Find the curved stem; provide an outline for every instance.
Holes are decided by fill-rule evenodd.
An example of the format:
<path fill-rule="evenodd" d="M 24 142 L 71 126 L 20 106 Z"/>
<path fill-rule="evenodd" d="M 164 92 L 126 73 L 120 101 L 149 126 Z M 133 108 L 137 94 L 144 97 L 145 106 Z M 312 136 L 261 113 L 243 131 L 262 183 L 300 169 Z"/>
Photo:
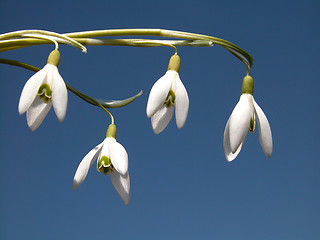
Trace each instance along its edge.
<path fill-rule="evenodd" d="M 71 45 L 80 49 L 84 52 L 86 53 L 87 51 L 86 47 L 79 43 L 73 39 L 67 36 L 53 32 L 41 30 L 23 30 L 19 31 L 16 31 L 0 35 L 0 40 L 13 39 L 20 37 L 30 36 L 32 35 L 37 36 L 38 39 L 40 35 L 43 38 L 49 38 L 54 39 L 59 42 Z"/>
<path fill-rule="evenodd" d="M 37 72 L 42 69 L 39 68 L 34 66 L 21 62 L 13 60 L 0 58 L 0 62 L 1 64 L 5 64 L 19 67 L 30 70 L 34 72 Z"/>
<path fill-rule="evenodd" d="M 111 124 L 114 124 L 114 118 L 112 114 L 105 108 L 100 104 L 98 102 L 98 106 L 101 108 L 110 116 L 111 120 Z"/>
<path fill-rule="evenodd" d="M 168 43 L 160 41 L 155 41 L 143 40 L 139 40 L 141 41 L 137 41 L 136 43 L 144 45 L 144 44 L 146 45 L 155 44 L 159 46 L 165 46 L 173 48 L 175 50 L 175 54 L 177 54 L 177 49 L 175 45 Z"/>
<path fill-rule="evenodd" d="M 36 34 L 25 34 L 24 36 L 26 37 L 35 38 L 47 40 L 53 42 L 55 45 L 55 50 L 59 50 L 58 49 L 59 46 L 57 41 L 53 38 L 49 36 L 47 36 Z"/>
<path fill-rule="evenodd" d="M 111 122 L 114 123 L 114 118 L 110 112 L 100 103 L 95 99 L 80 92 L 74 88 L 67 84 L 66 85 L 68 90 L 69 90 L 82 99 L 86 101 L 91 104 L 98 106 L 104 110 L 110 117 L 111 118 Z M 0 63 L 19 67 L 24 68 L 30 70 L 34 72 L 37 72 L 42 69 L 37 67 L 24 63 L 13 60 L 8 59 L 4 59 L 0 58 Z"/>
<path fill-rule="evenodd" d="M 199 47 L 210 47 L 214 45 L 211 41 L 203 40 L 165 40 L 143 39 L 104 39 L 82 38 L 73 38 L 78 42 L 84 45 L 95 45 L 118 46 L 122 46 L 145 47 L 152 47 L 167 46 L 171 45 L 176 46 Z M 3 52 L 36 45 L 45 44 L 49 44 L 50 42 L 49 40 L 24 38 L 22 39 L 18 39 L 4 40 L 0 41 L 0 52 Z M 59 42 L 63 45 L 64 43 Z"/>
<path fill-rule="evenodd" d="M 110 29 L 108 30 L 102 30 L 88 31 L 78 32 L 63 34 L 59 34 L 53 33 L 52 37 L 53 36 L 63 36 L 72 40 L 80 44 L 79 38 L 85 43 L 89 38 L 105 37 L 124 36 L 158 36 L 163 37 L 176 38 L 196 41 L 194 40 L 206 41 L 207 43 L 219 45 L 223 47 L 230 52 L 239 59 L 245 64 L 247 69 L 251 68 L 253 64 L 253 59 L 251 55 L 236 45 L 232 43 L 225 40 L 207 35 L 186 32 L 170 30 L 156 29 Z M 0 40 L 11 38 L 18 36 L 23 37 L 22 33 L 26 34 L 31 32 L 28 31 L 34 31 L 31 33 L 37 33 L 36 31 L 40 33 L 44 32 L 49 33 L 46 31 L 36 30 L 26 30 L 0 35 Z M 14 49 L 19 47 L 17 46 L 10 45 L 4 46 L 9 42 L 0 41 L 0 51 L 5 51 Z M 150 42 L 146 45 L 145 43 L 134 42 L 130 43 L 138 47 L 141 43 L 141 46 L 147 46 L 151 44 L 155 44 L 155 42 L 152 43 L 153 40 L 144 40 Z M 34 41 L 37 39 L 31 40 L 31 45 L 40 44 L 46 44 L 49 42 L 44 42 L 40 43 Z M 165 40 L 156 40 L 158 46 L 161 45 L 161 41 L 167 41 Z M 128 39 L 126 44 L 130 45 L 129 41 Z M 127 40 L 121 39 L 125 42 Z"/>
<path fill-rule="evenodd" d="M 156 36 L 177 38 L 197 40 L 206 40 L 210 41 L 214 44 L 220 45 L 228 50 L 229 49 L 238 53 L 239 53 L 240 57 L 245 61 L 249 68 L 253 66 L 253 59 L 251 55 L 239 47 L 232 43 L 225 40 L 207 35 L 178 31 L 171 30 L 157 29 L 108 29 L 110 30 L 105 30 L 87 31 L 71 33 L 65 34 L 67 36 L 73 38 L 84 38 L 97 37 L 120 36 L 140 35 L 147 36 Z"/>

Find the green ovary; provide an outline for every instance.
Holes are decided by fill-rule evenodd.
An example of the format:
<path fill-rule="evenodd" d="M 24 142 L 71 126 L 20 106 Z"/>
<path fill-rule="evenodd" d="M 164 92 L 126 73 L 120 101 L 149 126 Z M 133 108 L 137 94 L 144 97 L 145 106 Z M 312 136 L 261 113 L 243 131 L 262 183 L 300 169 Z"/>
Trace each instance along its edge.
<path fill-rule="evenodd" d="M 175 94 L 173 90 L 170 90 L 164 103 L 164 105 L 168 108 L 172 106 L 174 106 L 175 102 Z"/>
<path fill-rule="evenodd" d="M 98 160 L 97 165 L 97 170 L 98 172 L 102 172 L 102 174 L 106 175 L 111 172 L 113 172 L 113 166 L 110 159 L 108 157 L 104 156 L 103 156 Z"/>
<path fill-rule="evenodd" d="M 39 89 L 37 94 L 41 100 L 42 99 L 45 103 L 48 103 L 51 99 L 52 92 L 49 85 L 47 84 L 42 84 Z"/>

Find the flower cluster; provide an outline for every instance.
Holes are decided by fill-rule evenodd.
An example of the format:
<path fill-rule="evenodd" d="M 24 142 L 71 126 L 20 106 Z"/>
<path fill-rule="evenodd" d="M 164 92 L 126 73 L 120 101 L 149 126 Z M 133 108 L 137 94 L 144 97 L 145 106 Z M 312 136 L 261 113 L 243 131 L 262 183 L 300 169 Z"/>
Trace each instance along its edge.
<path fill-rule="evenodd" d="M 29 128 L 33 131 L 39 127 L 52 106 L 60 123 L 64 120 L 66 114 L 68 97 L 66 85 L 59 73 L 58 66 L 60 59 L 60 52 L 56 49 L 50 53 L 46 65 L 39 71 L 32 76 L 26 83 L 22 91 L 18 108 L 20 114 L 27 113 L 27 121 Z M 248 131 L 252 132 L 255 130 L 256 118 L 258 123 L 260 143 L 264 152 L 267 157 L 271 157 L 273 149 L 272 136 L 269 123 L 263 111 L 255 101 L 253 97 L 253 78 L 247 75 L 243 80 L 242 91 L 239 101 L 232 112 L 227 122 L 224 132 L 224 137 L 223 142 L 225 155 L 227 160 L 231 161 L 235 159 L 239 153 L 244 143 Z M 176 125 L 180 129 L 184 126 L 187 118 L 189 107 L 189 99 L 187 91 L 179 77 L 180 63 L 180 57 L 175 53 L 170 59 L 167 71 L 162 77 L 155 82 L 151 89 L 148 100 L 146 110 L 147 117 L 151 119 L 152 128 L 155 134 L 161 133 L 167 126 L 172 118 L 175 110 Z M 112 122 L 107 129 L 106 138 L 99 144 L 86 154 L 80 163 L 74 176 L 72 188 L 75 189 L 84 181 L 90 168 L 96 160 L 97 164 L 97 171 L 105 175 L 110 175 L 111 182 L 126 206 L 130 201 L 130 181 L 128 167 L 128 155 L 124 147 L 116 141 L 116 129 L 111 113 L 104 108 L 100 103 L 93 101 L 91 97 L 89 100 L 95 102 L 109 114 Z M 126 100 L 124 105 L 131 101 Z"/>

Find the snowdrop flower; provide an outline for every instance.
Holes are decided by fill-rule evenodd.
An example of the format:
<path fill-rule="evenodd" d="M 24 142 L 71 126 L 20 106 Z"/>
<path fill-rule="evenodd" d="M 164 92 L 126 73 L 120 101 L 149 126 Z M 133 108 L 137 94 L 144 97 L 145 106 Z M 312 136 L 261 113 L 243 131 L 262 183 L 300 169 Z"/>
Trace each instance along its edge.
<path fill-rule="evenodd" d="M 105 140 L 94 148 L 83 158 L 78 167 L 75 174 L 72 188 L 74 189 L 78 187 L 85 179 L 90 168 L 97 158 L 97 171 L 101 172 L 105 175 L 110 174 L 111 181 L 113 185 L 122 199 L 126 206 L 128 205 L 130 200 L 130 182 L 128 170 L 128 157 L 127 153 L 125 149 L 121 144 L 117 142 L 115 138 L 116 134 L 116 127 L 114 124 L 110 124 L 108 128 Z"/>
<path fill-rule="evenodd" d="M 39 71 L 32 76 L 26 83 L 22 91 L 20 98 L 18 109 L 20 114 L 27 112 L 27 121 L 29 128 L 33 131 L 38 128 L 53 105 L 56 114 L 59 121 L 62 122 L 64 119 L 66 114 L 68 97 L 66 85 L 59 73 L 57 67 L 59 63 L 60 58 L 60 54 L 58 50 L 53 50 L 50 54 L 48 58 L 47 64 Z"/>
<path fill-rule="evenodd" d="M 189 100 L 187 92 L 184 86 L 179 77 L 180 61 L 180 57 L 176 54 L 170 58 L 167 72 L 159 80 L 155 82 L 150 92 L 147 104 L 146 113 L 149 119 L 151 116 L 151 122 L 154 133 L 158 134 L 164 130 L 170 121 L 173 115 L 174 109 L 175 107 L 175 115 L 177 127 L 180 129 L 183 127 L 186 121 L 189 107 Z"/>
<path fill-rule="evenodd" d="M 255 118 L 257 118 L 258 125 L 259 129 L 259 140 L 265 155 L 269 158 L 271 157 L 273 149 L 272 136 L 270 126 L 268 121 L 263 111 L 255 101 L 252 95 L 253 91 L 253 80 L 251 76 L 247 76 L 243 79 L 242 94 L 239 101 L 235 107 L 226 125 L 224 133 L 224 150 L 227 161 L 233 161 L 239 153 L 242 147 L 246 137 L 248 131 L 253 132 L 255 128 Z"/>

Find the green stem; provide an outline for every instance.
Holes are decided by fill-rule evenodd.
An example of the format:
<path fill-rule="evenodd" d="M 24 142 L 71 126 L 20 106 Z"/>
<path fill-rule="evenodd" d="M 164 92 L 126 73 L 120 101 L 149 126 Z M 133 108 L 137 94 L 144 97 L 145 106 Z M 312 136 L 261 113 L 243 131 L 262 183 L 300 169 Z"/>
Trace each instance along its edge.
<path fill-rule="evenodd" d="M 19 31 L 16 31 L 0 35 L 0 40 L 13 39 L 21 37 L 27 37 L 44 38 L 49 40 L 52 39 L 58 42 L 71 45 L 80 49 L 84 52 L 86 53 L 87 51 L 86 47 L 79 43 L 73 39 L 67 36 L 53 32 L 41 30 L 23 30 Z"/>
<path fill-rule="evenodd" d="M 19 67 L 30 70 L 34 72 L 36 72 L 42 69 L 39 68 L 34 66 L 21 62 L 13 60 L 0 58 L 0 62 L 1 64 L 5 64 Z"/>
<path fill-rule="evenodd" d="M 93 104 L 98 106 L 104 110 L 110 117 L 111 119 L 111 123 L 114 124 L 114 118 L 112 114 L 103 106 L 97 101 L 95 99 L 80 92 L 74 88 L 66 84 L 68 90 L 69 90 L 84 100 L 91 104 Z M 32 71 L 37 72 L 42 69 L 25 63 L 19 62 L 14 60 L 4 59 L 0 58 L 0 63 L 16 66 L 24 68 Z"/>
<path fill-rule="evenodd" d="M 166 37 L 187 39 L 196 40 L 206 40 L 210 41 L 214 44 L 219 45 L 225 48 L 229 51 L 233 51 L 240 54 L 238 56 L 234 54 L 237 58 L 245 60 L 245 64 L 250 68 L 253 64 L 253 59 L 251 55 L 239 47 L 232 43 L 225 40 L 207 35 L 178 31 L 159 29 L 112 29 L 108 30 L 87 31 L 64 34 L 67 36 L 73 38 L 88 38 L 97 37 L 120 36 L 134 36 L 138 35 L 149 36 L 157 36 Z"/>
<path fill-rule="evenodd" d="M 109 42 L 100 39 L 94 43 L 92 42 L 98 39 L 89 40 L 88 38 L 106 37 L 123 36 L 157 36 L 162 37 L 177 38 L 187 40 L 207 42 L 208 45 L 214 44 L 219 45 L 223 47 L 239 59 L 246 65 L 247 71 L 252 67 L 253 63 L 253 59 L 251 55 L 236 45 L 232 43 L 225 40 L 207 35 L 178 31 L 158 29 L 111 29 L 107 30 L 103 30 L 89 31 L 78 32 L 63 34 L 57 34 L 60 36 L 64 36 L 71 39 L 76 42 L 81 43 L 81 42 L 85 45 L 90 42 L 94 44 L 102 45 L 106 45 L 108 44 L 113 45 L 148 46 L 160 46 L 162 41 L 169 41 L 167 40 L 144 40 L 139 43 L 138 41 L 127 39 L 122 39 L 114 40 L 110 39 Z M 20 47 L 16 45 L 12 45 L 12 42 L 4 41 L 0 41 L 0 51 L 6 51 L 18 48 Z M 24 46 L 28 46 L 38 44 L 45 44 L 49 43 L 43 40 L 35 39 L 31 39 L 31 41 L 24 43 Z M 6 34 L 0 35 L 0 40 L 15 37 L 11 34 Z M 27 31 L 37 31 L 35 30 L 24 30 Z M 175 45 L 177 44 L 171 43 L 169 45 Z M 161 45 L 166 45 L 166 43 Z"/>
<path fill-rule="evenodd" d="M 82 38 L 73 38 L 78 42 L 84 45 L 97 45 L 122 46 L 145 47 L 149 47 L 170 46 L 168 47 L 177 46 L 203 47 L 210 47 L 213 45 L 212 42 L 204 40 L 164 40 L 142 39 L 104 39 Z M 43 44 L 48 44 L 51 42 L 47 40 L 33 39 L 24 38 L 22 39 L 18 39 L 6 40 L 0 41 L 0 52 L 4 52 L 6 51 L 18 49 L 20 48 Z"/>
<path fill-rule="evenodd" d="M 93 105 L 99 106 L 101 108 L 109 115 L 111 119 L 111 123 L 114 123 L 114 118 L 110 112 L 99 102 L 95 99 L 89 96 L 82 93 L 76 89 L 71 86 L 67 84 L 66 85 L 67 89 L 82 99 L 89 103 Z M 0 63 L 9 65 L 16 66 L 30 70 L 34 72 L 37 72 L 42 69 L 37 67 L 24 63 L 13 60 L 8 59 L 4 59 L 0 58 Z M 142 93 L 140 92 L 136 97 L 140 96 Z"/>

